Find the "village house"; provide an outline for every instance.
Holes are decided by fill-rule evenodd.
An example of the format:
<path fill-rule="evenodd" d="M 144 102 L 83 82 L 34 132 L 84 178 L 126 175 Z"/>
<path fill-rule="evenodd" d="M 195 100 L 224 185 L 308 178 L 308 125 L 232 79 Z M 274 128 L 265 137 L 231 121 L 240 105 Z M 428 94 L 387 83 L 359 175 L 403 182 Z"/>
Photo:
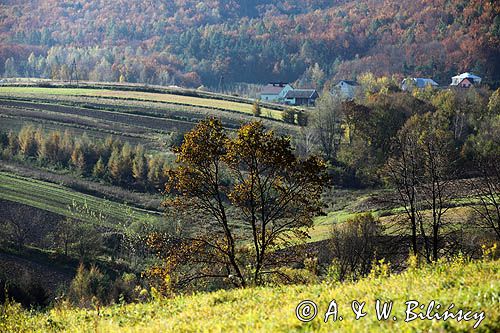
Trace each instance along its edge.
<path fill-rule="evenodd" d="M 286 95 L 288 91 L 293 90 L 293 88 L 290 84 L 282 82 L 270 82 L 261 90 L 260 95 L 260 100 L 268 102 L 283 102 Z"/>
<path fill-rule="evenodd" d="M 438 86 L 440 85 L 433 80 L 429 78 L 407 78 L 402 81 L 401 88 L 404 91 L 410 90 L 414 88 L 418 88 L 421 89 L 425 88 L 429 86 L 433 88 Z"/>
<path fill-rule="evenodd" d="M 331 92 L 332 95 L 341 97 L 341 98 L 350 100 L 354 99 L 356 92 L 356 91 L 359 86 L 359 85 L 356 81 L 346 80 L 339 80 L 334 86 Z"/>
<path fill-rule="evenodd" d="M 452 77 L 452 83 L 449 85 L 453 86 L 465 88 L 468 88 L 475 85 L 480 85 L 481 83 L 481 77 L 474 75 L 470 73 L 466 72 L 456 76 Z"/>
<path fill-rule="evenodd" d="M 285 96 L 285 103 L 290 105 L 299 106 L 314 106 L 316 100 L 319 96 L 318 92 L 314 89 L 292 89 L 287 92 Z"/>

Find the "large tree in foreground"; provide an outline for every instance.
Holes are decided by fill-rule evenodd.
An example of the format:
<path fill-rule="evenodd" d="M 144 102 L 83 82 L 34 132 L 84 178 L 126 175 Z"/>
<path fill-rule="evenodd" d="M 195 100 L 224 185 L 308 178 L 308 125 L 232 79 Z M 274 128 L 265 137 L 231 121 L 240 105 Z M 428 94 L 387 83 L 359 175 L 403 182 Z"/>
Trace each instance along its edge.
<path fill-rule="evenodd" d="M 261 122 L 252 122 L 242 126 L 235 135 L 229 134 L 224 130 L 219 120 L 207 119 L 198 124 L 194 129 L 185 135 L 184 143 L 176 150 L 178 167 L 170 171 L 167 190 L 177 194 L 176 198 L 166 200 L 165 205 L 172 207 L 195 227 L 186 237 L 167 238 L 156 235 L 149 240 L 159 253 L 163 253 L 164 267 L 180 284 L 204 278 L 218 278 L 238 286 L 262 283 L 266 276 L 283 273 L 278 268 L 287 257 L 290 250 L 275 252 L 306 237 L 305 227 L 310 226 L 314 216 L 321 211 L 320 197 L 325 183 L 325 166 L 322 160 L 316 157 L 300 159 L 295 156 L 288 138 L 276 136 L 272 131 L 266 131 Z"/>

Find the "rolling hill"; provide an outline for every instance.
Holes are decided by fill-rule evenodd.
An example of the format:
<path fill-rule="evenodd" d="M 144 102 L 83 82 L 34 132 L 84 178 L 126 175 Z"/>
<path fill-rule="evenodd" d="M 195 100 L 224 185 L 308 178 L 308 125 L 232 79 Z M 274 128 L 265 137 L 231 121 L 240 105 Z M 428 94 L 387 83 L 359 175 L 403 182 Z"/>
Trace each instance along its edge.
<path fill-rule="evenodd" d="M 460 0 L 398 1 L 311 0 L 303 1 L 235 0 L 187 1 L 168 0 L 159 2 L 132 0 L 112 1 L 24 1 L 10 0 L 0 4 L 0 73 L 7 77 L 22 76 L 68 79 L 74 72 L 81 78 L 96 81 L 120 81 L 191 86 L 207 85 L 220 91 L 231 89 L 234 82 L 263 83 L 272 80 L 296 81 L 300 85 L 321 87 L 328 78 L 348 79 L 366 71 L 372 71 L 377 75 L 388 74 L 430 76 L 440 83 L 447 84 L 451 75 L 461 71 L 475 71 L 491 84 L 498 84 L 500 77 L 500 6 L 497 1 L 485 0 L 464 1 Z"/>
<path fill-rule="evenodd" d="M 61 133 L 66 131 L 78 137 L 86 136 L 92 139 L 103 141 L 111 136 L 118 140 L 136 145 L 141 143 L 150 155 L 165 155 L 168 160 L 173 158 L 170 148 L 175 137 L 179 137 L 207 116 L 219 117 L 226 128 L 235 129 L 243 122 L 257 119 L 252 114 L 252 100 L 231 96 L 186 89 L 106 84 L 80 83 L 79 86 L 46 82 L 42 84 L 5 85 L 0 87 L 0 133 L 15 132 L 28 125 L 32 125 L 47 133 L 55 130 Z M 129 224 L 131 220 L 136 221 L 148 220 L 157 223 L 162 217 L 160 203 L 162 198 L 157 191 L 151 193 L 135 192 L 90 178 L 84 178 L 79 175 L 55 166 L 49 167 L 14 160 L 0 160 L 0 199 L 46 211 L 63 217 L 70 216 L 69 206 L 74 203 L 88 206 L 90 212 L 104 212 L 107 227 L 114 229 Z M 268 126 L 283 134 L 294 134 L 299 127 L 281 121 L 283 106 L 263 103 L 261 120 Z M 81 218 L 92 223 L 96 222 L 91 215 Z"/>

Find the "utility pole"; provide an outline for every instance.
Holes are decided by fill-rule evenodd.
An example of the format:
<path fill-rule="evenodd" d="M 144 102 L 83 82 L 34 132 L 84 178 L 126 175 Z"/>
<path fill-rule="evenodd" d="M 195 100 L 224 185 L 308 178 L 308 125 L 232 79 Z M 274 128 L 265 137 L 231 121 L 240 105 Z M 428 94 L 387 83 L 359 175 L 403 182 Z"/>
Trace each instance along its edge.
<path fill-rule="evenodd" d="M 220 93 L 224 93 L 224 76 L 222 75 L 221 74 L 219 82 L 218 89 Z"/>
<path fill-rule="evenodd" d="M 78 75 L 76 61 L 74 58 L 73 60 L 70 71 L 70 84 L 72 84 L 73 77 L 75 77 L 76 84 L 78 85 L 78 80 L 79 82 Z"/>

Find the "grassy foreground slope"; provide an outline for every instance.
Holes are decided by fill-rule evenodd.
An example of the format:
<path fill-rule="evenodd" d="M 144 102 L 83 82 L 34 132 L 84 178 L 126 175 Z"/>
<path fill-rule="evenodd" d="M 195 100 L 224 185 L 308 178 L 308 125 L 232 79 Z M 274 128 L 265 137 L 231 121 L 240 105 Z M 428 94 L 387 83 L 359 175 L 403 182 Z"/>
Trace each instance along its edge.
<path fill-rule="evenodd" d="M 75 309 L 62 306 L 46 312 L 31 312 L 9 303 L 0 308 L 0 332 L 49 332 L 54 331 L 77 332 L 287 332 L 418 332 L 471 331 L 475 321 L 431 321 L 415 320 L 406 324 L 405 320 L 406 300 L 416 300 L 427 305 L 432 300 L 442 304 L 441 314 L 453 302 L 456 309 L 485 312 L 485 318 L 475 332 L 498 332 L 500 328 L 500 261 L 485 261 L 465 262 L 457 260 L 451 263 L 443 263 L 418 269 L 412 268 L 398 275 L 390 276 L 372 276 L 356 283 L 344 284 L 325 284 L 256 288 L 182 296 L 172 299 L 158 299 L 145 304 L 117 305 L 96 310 Z M 318 306 L 318 316 L 309 323 L 302 323 L 295 316 L 295 308 L 301 300 L 313 300 Z M 374 304 L 376 299 L 395 302 L 390 321 L 376 321 Z M 339 307 L 339 314 L 344 317 L 343 321 L 323 323 L 323 317 L 332 298 L 336 300 Z M 366 316 L 356 321 L 350 307 L 352 300 L 366 301 Z M 397 317 L 397 321 L 392 320 L 393 315 Z"/>

